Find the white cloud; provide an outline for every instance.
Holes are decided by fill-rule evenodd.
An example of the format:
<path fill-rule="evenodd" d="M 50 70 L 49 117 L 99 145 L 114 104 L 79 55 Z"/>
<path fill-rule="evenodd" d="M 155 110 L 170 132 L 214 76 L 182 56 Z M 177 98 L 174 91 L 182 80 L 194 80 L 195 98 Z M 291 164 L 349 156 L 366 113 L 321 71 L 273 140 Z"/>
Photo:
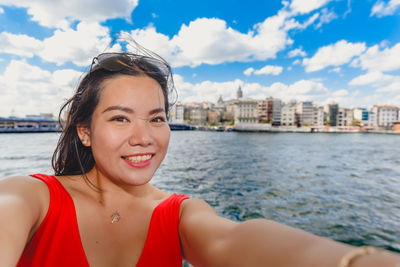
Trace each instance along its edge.
<path fill-rule="evenodd" d="M 68 27 L 72 21 L 100 22 L 113 18 L 124 18 L 130 22 L 131 13 L 138 4 L 138 0 L 115 0 L 111 1 L 107 0 L 88 1 L 72 0 L 58 0 L 56 3 L 50 0 L 0 0 L 0 4 L 10 6 L 14 6 L 23 8 L 27 8 L 28 14 L 32 16 L 32 20 L 37 22 L 42 26 L 62 28 Z"/>
<path fill-rule="evenodd" d="M 355 67 L 360 67 L 367 70 L 372 71 L 391 71 L 400 69 L 400 42 L 391 48 L 387 48 L 380 50 L 378 44 L 371 47 L 364 53 L 358 58 L 353 61 L 351 65 Z"/>
<path fill-rule="evenodd" d="M 202 83 L 192 84 L 184 81 L 183 77 L 179 75 L 174 75 L 174 80 L 178 91 L 178 95 L 179 101 L 188 102 L 201 102 L 203 101 L 216 102 L 220 95 L 225 100 L 235 98 L 236 96 L 236 92 L 239 86 L 243 86 L 243 82 L 238 79 L 232 81 L 222 82 L 203 81 Z"/>
<path fill-rule="evenodd" d="M 347 9 L 343 15 L 343 18 L 346 18 L 348 14 L 350 14 L 352 10 L 351 5 L 351 0 L 347 0 Z"/>
<path fill-rule="evenodd" d="M 204 81 L 200 83 L 194 84 L 187 82 L 179 75 L 175 75 L 174 79 L 176 83 L 176 87 L 178 91 L 179 101 L 186 102 L 200 102 L 205 101 L 216 102 L 220 95 L 225 100 L 231 99 L 236 97 L 236 92 L 239 86 L 241 86 L 245 98 L 258 99 L 264 99 L 269 96 L 273 96 L 281 99 L 284 101 L 289 101 L 293 99 L 300 101 L 305 101 L 309 100 L 314 101 L 322 101 L 330 94 L 328 89 L 320 82 L 309 80 L 301 80 L 289 85 L 279 82 L 275 83 L 270 86 L 265 86 L 258 83 L 246 83 L 238 79 L 232 81 L 220 82 Z"/>
<path fill-rule="evenodd" d="M 254 71 L 255 69 L 251 67 L 247 69 L 244 71 L 244 73 L 246 76 L 250 76 Z"/>
<path fill-rule="evenodd" d="M 52 36 L 43 40 L 43 49 L 37 54 L 47 61 L 56 63 L 57 65 L 61 65 L 66 62 L 70 61 L 79 66 L 85 66 L 89 65 L 93 56 L 103 51 L 107 48 L 111 41 L 108 28 L 102 26 L 97 23 L 90 23 L 82 22 L 77 25 L 76 31 L 75 29 L 56 30 Z"/>
<path fill-rule="evenodd" d="M 393 15 L 400 6 L 400 0 L 391 0 L 388 2 L 386 2 L 379 0 L 373 5 L 370 16 L 374 16 L 381 17 L 391 15 Z"/>
<path fill-rule="evenodd" d="M 315 26 L 317 29 L 321 27 L 324 24 L 326 24 L 330 22 L 338 17 L 335 12 L 331 11 L 328 11 L 328 9 L 324 8 L 320 17 L 319 18 L 319 23 Z"/>
<path fill-rule="evenodd" d="M 4 14 L 4 9 L 0 7 L 0 14 Z"/>
<path fill-rule="evenodd" d="M 301 63 L 302 62 L 298 59 L 294 60 L 296 61 L 292 61 L 294 62 L 291 64 L 296 65 L 297 65 Z"/>
<path fill-rule="evenodd" d="M 372 105 L 377 103 L 376 98 L 374 99 L 371 98 L 370 95 L 366 96 L 362 95 L 361 96 L 359 91 L 349 92 L 348 90 L 344 89 L 341 89 L 334 91 L 321 103 L 319 104 L 324 105 L 332 103 L 337 103 L 342 107 L 350 108 L 359 107 L 367 107 L 372 106 Z"/>
<path fill-rule="evenodd" d="M 260 75 L 270 75 L 268 74 L 274 75 L 278 75 L 283 71 L 283 67 L 279 66 L 269 65 L 267 65 L 262 68 L 257 70 L 256 70 L 253 68 L 249 68 L 244 71 L 244 73 L 246 76 L 250 76 L 251 74 Z"/>
<path fill-rule="evenodd" d="M 332 94 L 333 97 L 344 97 L 349 95 L 349 94 L 348 90 L 342 89 L 339 90 L 335 91 Z"/>
<path fill-rule="evenodd" d="M 326 46 L 319 48 L 315 55 L 312 57 L 303 59 L 303 64 L 306 68 L 306 71 L 309 72 L 317 71 L 325 68 L 329 66 L 339 66 L 347 63 L 354 57 L 361 54 L 366 48 L 364 43 L 350 43 L 344 40 L 341 40 L 334 44 Z"/>
<path fill-rule="evenodd" d="M 379 86 L 383 83 L 386 83 L 392 81 L 395 76 L 391 75 L 387 75 L 380 72 L 369 72 L 369 73 L 355 77 L 349 83 L 349 85 L 356 86 L 369 85 L 374 84 Z"/>
<path fill-rule="evenodd" d="M 97 23 L 90 23 L 82 22 L 77 25 L 76 29 L 69 28 L 56 30 L 52 36 L 41 41 L 29 36 L 21 34 L 13 34 L 5 32 L 0 33 L 0 53 L 7 53 L 25 57 L 39 56 L 46 61 L 55 63 L 59 66 L 67 62 L 72 62 L 79 66 L 86 66 L 90 64 L 93 56 L 105 50 L 109 45 L 111 41 L 108 28 L 102 26 Z"/>
<path fill-rule="evenodd" d="M 33 57 L 38 50 L 42 47 L 41 41 L 29 36 L 25 35 L 18 35 L 5 32 L 0 32 L 0 53 L 6 53 L 13 54 L 21 56 L 29 57 Z"/>
<path fill-rule="evenodd" d="M 275 75 L 275 76 L 280 74 L 281 72 L 282 74 L 283 68 L 281 66 L 267 65 L 262 68 L 254 71 L 254 74 L 259 75 L 268 75 L 270 74 Z"/>
<path fill-rule="evenodd" d="M 73 88 L 76 84 L 81 74 L 77 71 L 65 69 L 52 72 L 30 65 L 24 61 L 20 61 L 12 60 L 6 68 L 4 73 L 0 76 L 0 90 L 2 93 L 0 100 L 0 116 L 10 116 L 13 109 L 16 116 L 23 116 L 27 114 L 52 113 L 57 115 L 60 107 L 67 97 L 72 95 Z"/>
<path fill-rule="evenodd" d="M 377 92 L 391 93 L 395 93 L 397 97 L 399 97 L 400 89 L 400 77 L 397 77 L 399 78 L 395 81 L 391 83 L 384 87 L 379 88 L 378 87 Z M 398 101 L 396 105 L 398 106 Z"/>
<path fill-rule="evenodd" d="M 297 48 L 297 49 L 292 50 L 288 53 L 288 57 L 291 58 L 299 56 L 304 57 L 306 56 L 306 52 L 301 48 Z"/>
<path fill-rule="evenodd" d="M 339 73 L 341 72 L 341 68 L 339 67 L 335 67 L 337 68 L 332 68 L 334 69 L 330 70 L 330 72 L 334 72 Z"/>
<path fill-rule="evenodd" d="M 290 5 L 290 9 L 296 14 L 298 13 L 300 14 L 304 14 L 309 13 L 315 10 L 320 8 L 330 2 L 330 0 L 293 0 Z"/>
<path fill-rule="evenodd" d="M 369 85 L 377 89 L 377 92 L 399 92 L 400 90 L 400 76 L 399 76 L 384 74 L 381 72 L 376 71 L 374 72 L 370 72 L 363 75 L 358 76 L 352 79 L 349 83 L 349 85 L 354 86 L 362 86 Z"/>
<path fill-rule="evenodd" d="M 248 62 L 256 60 L 264 60 L 275 58 L 278 53 L 294 42 L 289 36 L 288 31 L 295 29 L 304 29 L 313 23 L 319 15 L 315 14 L 306 20 L 303 24 L 297 22 L 285 8 L 279 11 L 277 15 L 269 17 L 264 21 L 254 25 L 252 29 L 245 33 L 240 32 L 228 26 L 224 20 L 213 18 L 199 18 L 186 25 L 182 25 L 178 33 L 171 37 L 157 32 L 152 24 L 145 28 L 133 30 L 129 33 L 137 41 L 145 47 L 156 52 L 167 59 L 174 67 L 185 66 L 195 67 L 202 64 L 218 64 L 226 62 Z M 52 26 L 59 27 L 52 36 L 43 40 L 37 54 L 45 60 L 60 65 L 70 61 L 79 66 L 85 66 L 89 64 L 92 57 L 105 49 L 110 41 L 108 28 L 102 26 L 93 19 L 88 19 L 77 24 L 76 28 L 71 28 L 69 23 L 78 17 L 83 19 L 87 17 L 83 14 L 77 13 L 75 17 L 65 11 L 49 12 L 53 5 L 44 5 L 45 0 L 32 1 L 24 0 L 16 0 L 15 5 L 28 7 L 28 12 L 38 14 L 44 11 L 42 24 L 53 22 L 51 18 L 46 18 L 45 14 L 57 16 L 61 24 L 52 24 Z M 57 9 L 62 10 L 66 4 L 72 11 L 76 6 L 85 7 L 77 4 L 77 0 L 70 1 L 62 0 Z M 32 56 L 36 49 L 24 49 L 19 49 Z M 112 3 L 117 6 L 129 0 L 117 0 Z M 14 44 L 5 46 L 13 50 L 9 53 L 16 53 Z M 0 0 L 0 3 L 11 5 L 12 0 Z M 130 0 L 132 7 L 136 6 L 138 0 Z M 61 22 L 62 18 L 68 18 L 68 21 Z M 115 9 L 111 9 L 110 18 Z M 96 7 L 102 4 L 96 2 Z M 97 9 L 91 9 L 93 13 Z M 98 16 L 102 17 L 101 12 Z M 86 3 L 82 5 L 91 5 Z"/>
<path fill-rule="evenodd" d="M 294 42 L 288 36 L 288 30 L 305 27 L 288 17 L 288 13 L 280 12 L 278 15 L 267 18 L 264 22 L 256 24 L 252 30 L 246 33 L 242 33 L 232 28 L 227 26 L 226 22 L 220 19 L 212 18 L 199 18 L 191 22 L 187 25 L 183 25 L 177 34 L 170 38 L 164 34 L 158 33 L 154 27 L 150 26 L 144 29 L 140 29 L 130 32 L 134 39 L 144 46 L 158 53 L 171 62 L 173 66 L 181 66 L 188 65 L 193 67 L 203 64 L 219 64 L 225 62 L 246 62 L 256 60 L 264 60 L 276 57 L 277 53 L 285 48 Z"/>

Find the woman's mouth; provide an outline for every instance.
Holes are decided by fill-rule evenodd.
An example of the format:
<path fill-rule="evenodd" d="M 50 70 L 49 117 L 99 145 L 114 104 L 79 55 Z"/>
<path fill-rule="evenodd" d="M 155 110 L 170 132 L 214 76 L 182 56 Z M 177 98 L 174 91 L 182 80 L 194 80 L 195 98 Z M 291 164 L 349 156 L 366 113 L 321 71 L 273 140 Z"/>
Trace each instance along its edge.
<path fill-rule="evenodd" d="M 147 154 L 145 155 L 133 156 L 121 157 L 124 159 L 134 163 L 138 163 L 148 161 L 150 158 L 151 160 L 152 155 L 151 154 Z"/>
<path fill-rule="evenodd" d="M 154 155 L 155 154 L 144 154 L 142 155 L 124 156 L 122 156 L 122 157 L 129 166 L 137 168 L 142 168 L 150 165 L 151 162 Z"/>

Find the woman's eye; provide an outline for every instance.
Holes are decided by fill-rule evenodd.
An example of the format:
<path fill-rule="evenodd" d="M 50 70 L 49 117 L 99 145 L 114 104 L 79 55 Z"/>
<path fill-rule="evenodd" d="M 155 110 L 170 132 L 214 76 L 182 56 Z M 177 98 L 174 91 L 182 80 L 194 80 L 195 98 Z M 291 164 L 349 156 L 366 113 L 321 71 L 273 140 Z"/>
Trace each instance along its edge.
<path fill-rule="evenodd" d="M 160 117 L 156 117 L 152 119 L 152 122 L 158 122 L 159 123 L 164 122 L 167 120 L 163 117 L 159 116 Z"/>
<path fill-rule="evenodd" d="M 114 117 L 110 120 L 114 121 L 121 122 L 128 122 L 128 119 L 124 117 L 120 116 L 116 116 L 118 117 Z"/>

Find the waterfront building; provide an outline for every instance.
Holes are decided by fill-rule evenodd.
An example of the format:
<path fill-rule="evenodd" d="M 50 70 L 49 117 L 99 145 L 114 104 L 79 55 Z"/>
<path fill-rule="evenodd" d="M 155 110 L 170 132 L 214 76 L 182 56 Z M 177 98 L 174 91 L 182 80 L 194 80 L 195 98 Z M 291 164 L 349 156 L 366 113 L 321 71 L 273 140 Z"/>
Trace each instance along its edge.
<path fill-rule="evenodd" d="M 266 99 L 258 101 L 258 108 L 257 112 L 258 122 L 267 122 L 272 123 L 273 126 L 277 126 L 281 125 L 281 115 L 282 101 L 279 99 L 270 97 Z"/>
<path fill-rule="evenodd" d="M 342 107 L 339 107 L 337 118 L 337 126 L 351 126 L 353 122 L 353 111 L 350 109 Z"/>
<path fill-rule="evenodd" d="M 207 119 L 208 123 L 211 123 L 216 124 L 220 122 L 221 122 L 222 114 L 220 113 L 216 110 L 207 110 Z"/>
<path fill-rule="evenodd" d="M 258 121 L 257 112 L 258 102 L 257 100 L 241 98 L 242 99 L 235 99 L 226 101 L 226 109 L 225 118 L 232 118 L 235 124 L 242 123 L 257 123 Z"/>
<path fill-rule="evenodd" d="M 337 119 L 339 108 L 338 104 L 334 103 L 330 103 L 332 104 L 325 105 L 324 110 L 326 113 L 327 114 L 326 121 L 328 121 L 330 126 L 337 126 Z"/>
<path fill-rule="evenodd" d="M 193 125 L 205 125 L 207 121 L 207 110 L 205 109 L 200 105 L 199 105 L 191 108 L 189 114 L 189 123 Z"/>
<path fill-rule="evenodd" d="M 179 103 L 176 103 L 173 107 L 172 105 L 169 115 L 169 122 L 172 123 L 180 123 L 180 124 L 184 123 L 184 113 L 185 109 L 183 104 Z"/>
<path fill-rule="evenodd" d="M 242 98 L 238 100 L 234 106 L 234 120 L 235 124 L 242 123 L 256 123 L 258 122 L 257 113 L 257 101 L 252 99 L 244 99 Z"/>
<path fill-rule="evenodd" d="M 241 86 L 239 86 L 237 92 L 236 97 L 237 95 L 237 99 L 239 99 L 243 98 L 243 92 L 241 88 Z"/>
<path fill-rule="evenodd" d="M 373 109 L 371 109 L 370 111 L 369 109 L 368 116 L 368 124 L 366 125 L 373 127 L 377 127 L 378 125 L 378 120 L 377 115 Z"/>
<path fill-rule="evenodd" d="M 240 85 L 236 93 L 237 98 L 229 100 L 225 102 L 226 107 L 226 111 L 222 119 L 227 119 L 227 121 L 234 121 L 234 124 L 249 123 L 258 123 L 257 115 L 258 101 L 256 100 L 243 98 L 243 93 Z"/>
<path fill-rule="evenodd" d="M 295 104 L 291 103 L 286 103 L 288 104 L 283 105 L 281 111 L 281 126 L 295 126 L 296 124 L 296 115 L 295 110 L 296 112 Z"/>
<path fill-rule="evenodd" d="M 314 105 L 313 108 L 313 121 L 312 125 L 315 126 L 323 126 L 324 124 L 324 116 L 325 118 L 324 108 L 321 106 Z"/>
<path fill-rule="evenodd" d="M 357 108 L 353 109 L 353 120 L 360 126 L 368 126 L 369 124 L 369 111 L 365 108 Z"/>
<path fill-rule="evenodd" d="M 233 99 L 231 100 L 225 101 L 226 109 L 226 110 L 223 116 L 222 120 L 227 121 L 229 122 L 234 121 L 236 106 L 236 105 L 238 101 L 237 99 Z"/>
<path fill-rule="evenodd" d="M 276 98 L 272 98 L 268 101 L 272 102 L 272 125 L 275 126 L 280 126 L 281 124 L 281 117 L 282 101 L 279 99 Z"/>
<path fill-rule="evenodd" d="M 313 105 L 311 101 L 304 101 L 306 102 L 301 102 L 296 105 L 296 114 L 298 115 L 299 121 L 300 126 L 311 126 L 313 122 Z"/>
<path fill-rule="evenodd" d="M 257 103 L 258 106 L 257 111 L 258 122 L 262 123 L 263 122 L 270 122 L 270 121 L 272 118 L 272 107 L 269 113 L 268 106 L 268 101 L 266 100 L 259 100 Z M 269 115 L 270 113 L 270 117 Z"/>
<path fill-rule="evenodd" d="M 381 105 L 383 106 L 374 105 L 372 109 L 377 116 L 377 125 L 381 127 L 390 127 L 394 124 L 393 123 L 398 121 L 399 112 L 399 108 L 396 106 Z"/>

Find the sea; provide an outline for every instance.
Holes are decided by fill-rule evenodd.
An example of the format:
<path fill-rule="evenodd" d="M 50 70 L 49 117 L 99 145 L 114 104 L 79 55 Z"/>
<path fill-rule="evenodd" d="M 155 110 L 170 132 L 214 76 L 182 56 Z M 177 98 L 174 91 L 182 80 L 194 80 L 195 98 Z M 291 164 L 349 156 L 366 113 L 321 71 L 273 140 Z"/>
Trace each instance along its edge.
<path fill-rule="evenodd" d="M 206 200 L 221 216 L 238 221 L 243 221 L 256 218 L 263 218 L 275 221 L 339 241 L 355 245 L 370 245 L 400 252 L 400 135 L 348 133 L 256 133 L 193 131 L 173 131 L 167 156 L 152 180 L 152 184 L 168 192 L 175 192 Z M 34 133 L 32 134 L 0 134 L 0 179 L 8 176 L 37 173 L 53 173 L 51 166 L 51 157 L 60 133 Z"/>

